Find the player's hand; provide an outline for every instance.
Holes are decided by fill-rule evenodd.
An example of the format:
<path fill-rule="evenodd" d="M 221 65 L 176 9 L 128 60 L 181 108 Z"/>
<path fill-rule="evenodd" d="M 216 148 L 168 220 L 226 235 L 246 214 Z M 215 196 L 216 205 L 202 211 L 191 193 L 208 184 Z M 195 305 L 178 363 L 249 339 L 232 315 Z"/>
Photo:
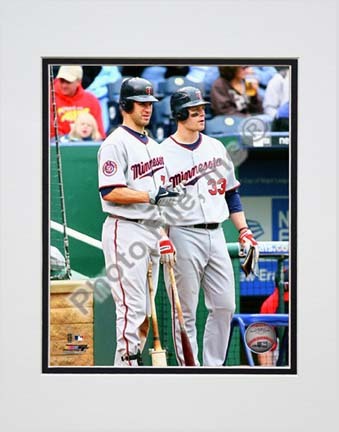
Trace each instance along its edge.
<path fill-rule="evenodd" d="M 162 186 L 160 186 L 157 190 L 149 192 L 150 202 L 150 203 L 154 205 L 165 206 L 172 206 L 178 203 L 180 196 L 179 192 L 175 191 L 174 189 L 166 188 Z"/>
<path fill-rule="evenodd" d="M 243 228 L 240 232 L 238 240 L 240 245 L 240 250 L 244 256 L 247 253 L 251 245 L 252 246 L 257 247 L 258 244 L 253 235 L 252 231 L 248 228 Z"/>
<path fill-rule="evenodd" d="M 259 257 L 259 250 L 258 243 L 255 239 L 250 229 L 247 228 L 240 231 L 239 240 L 240 247 L 239 256 L 246 256 L 244 263 L 241 266 L 247 277 L 251 272 L 255 275 L 257 275 L 257 269 Z"/>
<path fill-rule="evenodd" d="M 173 243 L 172 242 L 167 236 L 165 236 L 160 239 L 159 243 L 160 253 L 160 262 L 163 264 L 168 264 L 173 267 L 176 261 L 176 250 Z"/>

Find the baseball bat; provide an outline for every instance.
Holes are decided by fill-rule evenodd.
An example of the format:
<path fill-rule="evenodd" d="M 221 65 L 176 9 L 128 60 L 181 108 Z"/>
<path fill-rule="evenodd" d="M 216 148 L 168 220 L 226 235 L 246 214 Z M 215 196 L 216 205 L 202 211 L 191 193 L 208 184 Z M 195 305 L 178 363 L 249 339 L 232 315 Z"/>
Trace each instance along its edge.
<path fill-rule="evenodd" d="M 177 288 L 173 269 L 171 265 L 168 265 L 168 269 L 173 293 L 175 306 L 177 313 L 180 330 L 180 332 L 183 354 L 184 358 L 185 366 L 195 366 L 195 362 L 191 345 L 186 329 L 185 325 L 180 301 Z"/>
<path fill-rule="evenodd" d="M 150 298 L 151 310 L 151 317 L 153 333 L 153 349 L 150 349 L 150 353 L 152 361 L 153 366 L 163 367 L 167 365 L 166 351 L 162 349 L 160 338 L 158 324 L 156 309 L 153 283 L 152 270 L 152 263 L 150 262 L 148 267 L 147 276 L 148 281 Z"/>

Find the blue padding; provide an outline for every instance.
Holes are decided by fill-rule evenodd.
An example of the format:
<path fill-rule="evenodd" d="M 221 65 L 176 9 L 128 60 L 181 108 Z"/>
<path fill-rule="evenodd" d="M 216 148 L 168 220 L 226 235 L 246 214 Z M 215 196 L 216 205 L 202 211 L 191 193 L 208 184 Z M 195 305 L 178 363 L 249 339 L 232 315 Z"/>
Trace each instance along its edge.
<path fill-rule="evenodd" d="M 245 326 L 255 323 L 260 322 L 264 322 L 268 324 L 275 326 L 288 326 L 289 318 L 288 314 L 234 314 L 233 320 L 237 321 L 241 321 Z"/>

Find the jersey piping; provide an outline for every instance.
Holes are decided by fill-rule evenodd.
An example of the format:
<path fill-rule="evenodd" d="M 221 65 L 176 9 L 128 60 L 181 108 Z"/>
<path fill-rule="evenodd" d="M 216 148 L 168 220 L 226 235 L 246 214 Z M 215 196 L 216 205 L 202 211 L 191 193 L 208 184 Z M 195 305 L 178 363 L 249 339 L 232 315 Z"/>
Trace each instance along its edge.
<path fill-rule="evenodd" d="M 199 136 L 198 138 L 194 143 L 190 144 L 185 144 L 181 143 L 178 141 L 172 136 L 169 137 L 175 142 L 175 143 L 184 148 L 188 150 L 192 151 L 198 148 L 200 145 L 202 141 L 202 136 L 199 132 Z"/>

